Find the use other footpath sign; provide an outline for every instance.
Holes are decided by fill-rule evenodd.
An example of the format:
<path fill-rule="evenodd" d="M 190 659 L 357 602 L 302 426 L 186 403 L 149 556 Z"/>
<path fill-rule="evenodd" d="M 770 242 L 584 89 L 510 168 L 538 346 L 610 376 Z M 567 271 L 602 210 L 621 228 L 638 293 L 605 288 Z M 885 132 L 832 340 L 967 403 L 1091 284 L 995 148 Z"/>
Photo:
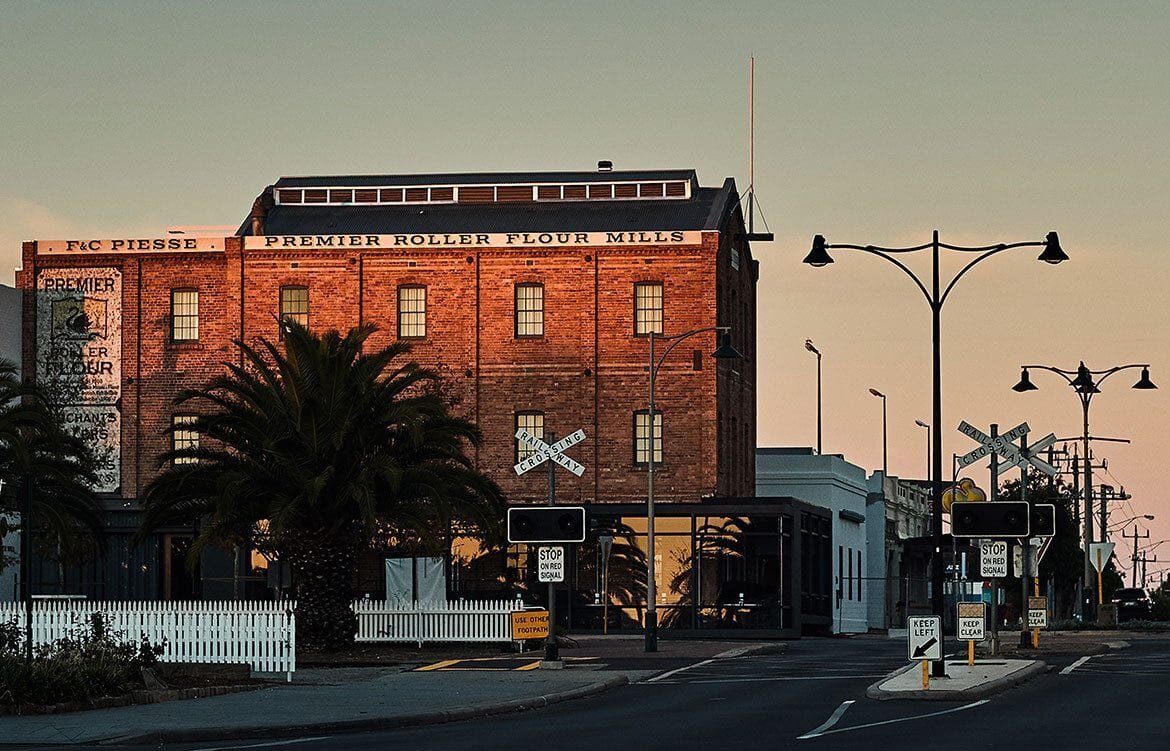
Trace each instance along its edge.
<path fill-rule="evenodd" d="M 908 631 L 908 652 L 910 660 L 925 661 L 937 661 L 942 659 L 942 631 L 941 616 L 911 616 L 907 619 Z"/>
<path fill-rule="evenodd" d="M 1006 578 L 1008 574 L 1008 562 L 1009 546 L 1007 541 L 1001 540 L 985 540 L 980 545 L 980 569 L 982 578 Z"/>
<path fill-rule="evenodd" d="M 545 610 L 527 610 L 511 612 L 511 636 L 513 641 L 520 641 L 530 639 L 538 639 L 547 638 L 549 634 L 549 612 Z"/>
<path fill-rule="evenodd" d="M 957 636 L 959 640 L 976 641 L 982 641 L 985 637 L 985 604 L 981 602 L 959 602 L 957 606 Z"/>
<path fill-rule="evenodd" d="M 543 546 L 538 549 L 537 557 L 538 561 L 538 581 L 543 582 L 563 582 L 565 570 L 565 546 Z"/>

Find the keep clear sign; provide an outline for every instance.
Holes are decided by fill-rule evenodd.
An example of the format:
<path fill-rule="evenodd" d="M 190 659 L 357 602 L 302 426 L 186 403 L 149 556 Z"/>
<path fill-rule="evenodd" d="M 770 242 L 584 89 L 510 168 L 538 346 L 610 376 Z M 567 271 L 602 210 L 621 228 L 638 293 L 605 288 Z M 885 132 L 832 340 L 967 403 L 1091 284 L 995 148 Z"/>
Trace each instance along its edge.
<path fill-rule="evenodd" d="M 92 489 L 98 492 L 116 492 L 120 486 L 120 450 L 121 442 L 119 402 L 121 397 L 122 275 L 116 268 L 88 268 L 43 269 L 37 276 L 36 368 L 38 382 L 46 388 L 60 406 L 65 428 L 89 444 L 98 462 L 98 478 Z"/>

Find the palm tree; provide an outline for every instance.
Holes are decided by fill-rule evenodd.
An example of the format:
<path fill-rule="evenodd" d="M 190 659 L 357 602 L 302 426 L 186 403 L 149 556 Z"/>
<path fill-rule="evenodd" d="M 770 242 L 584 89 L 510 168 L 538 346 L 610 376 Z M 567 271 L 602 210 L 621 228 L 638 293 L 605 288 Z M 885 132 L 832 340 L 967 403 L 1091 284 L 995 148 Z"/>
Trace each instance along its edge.
<path fill-rule="evenodd" d="M 102 542 L 102 510 L 90 487 L 96 479 L 94 459 L 86 443 L 64 429 L 57 411 L 48 395 L 31 383 L 23 382 L 12 362 L 0 358 L 0 478 L 7 479 L 4 492 L 0 493 L 0 524 L 5 515 L 25 511 L 25 484 L 32 484 L 31 518 L 35 523 L 35 531 L 46 535 L 45 541 L 59 551 L 79 550 L 86 541 Z M 22 518 L 26 533 L 34 529 L 27 518 Z M 5 566 L 0 556 L 0 570 Z"/>
<path fill-rule="evenodd" d="M 192 430 L 201 437 L 197 446 L 176 448 L 160 457 L 165 468 L 143 491 L 143 536 L 165 524 L 201 522 L 195 552 L 210 544 L 248 544 L 259 534 L 293 566 L 298 602 L 298 636 L 307 648 L 336 649 L 351 644 L 357 628 L 351 608 L 356 562 L 380 524 L 389 523 L 404 529 L 427 530 L 457 522 L 496 529 L 502 515 L 500 490 L 476 469 L 464 450 L 481 439 L 476 425 L 452 415 L 438 389 L 438 375 L 412 362 L 399 364 L 410 348 L 401 341 L 367 354 L 363 346 L 377 328 L 367 323 L 343 335 L 333 330 L 317 336 L 296 323 L 288 323 L 282 347 L 262 338 L 256 347 L 237 341 L 243 361 L 201 388 L 180 393 L 175 405 L 199 413 L 192 422 L 174 429 Z"/>

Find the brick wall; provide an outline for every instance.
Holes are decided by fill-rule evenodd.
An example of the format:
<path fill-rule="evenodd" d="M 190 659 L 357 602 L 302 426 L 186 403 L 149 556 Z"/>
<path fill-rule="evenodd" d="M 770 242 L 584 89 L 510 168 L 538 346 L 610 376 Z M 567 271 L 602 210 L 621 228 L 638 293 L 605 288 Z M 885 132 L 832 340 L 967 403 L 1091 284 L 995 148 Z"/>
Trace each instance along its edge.
<path fill-rule="evenodd" d="M 441 371 L 460 412 L 479 423 L 485 438 L 477 462 L 499 482 L 513 503 L 546 498 L 547 474 L 542 467 L 518 478 L 513 472 L 515 411 L 542 410 L 546 428 L 561 437 L 581 427 L 588 438 L 567 452 L 587 468 L 581 479 L 557 469 L 557 501 L 591 503 L 642 501 L 646 493 L 645 470 L 633 464 L 633 412 L 648 406 L 648 341 L 634 335 L 634 283 L 653 280 L 664 284 L 664 330 L 668 335 L 715 325 L 734 326 L 734 345 L 747 357 L 741 361 L 718 361 L 708 357 L 718 343 L 714 333 L 698 334 L 675 347 L 658 371 L 656 401 L 664 423 L 664 462 L 656 470 L 656 499 L 689 502 L 706 495 L 744 497 L 754 493 L 755 399 L 755 265 L 744 247 L 739 270 L 731 268 L 732 232 L 704 232 L 701 244 L 678 246 L 374 250 L 243 250 L 240 238 L 227 238 L 225 253 L 143 253 L 78 257 L 37 256 L 35 243 L 26 243 L 18 287 L 33 288 L 37 267 L 94 266 L 120 268 L 123 276 L 123 496 L 133 499 L 156 470 L 158 455 L 168 447 L 173 398 L 180 389 L 203 384 L 237 356 L 232 339 L 277 338 L 280 288 L 291 285 L 308 287 L 310 327 L 320 330 L 373 322 L 381 329 L 371 344 L 386 345 L 396 336 L 397 289 L 403 285 L 426 285 L 427 337 L 413 343 L 412 357 Z M 544 285 L 544 336 L 517 340 L 514 328 L 514 287 L 518 282 Z M 199 289 L 199 341 L 194 343 L 170 342 L 171 289 Z M 35 311 L 25 304 L 25 362 L 27 372 L 34 373 Z"/>

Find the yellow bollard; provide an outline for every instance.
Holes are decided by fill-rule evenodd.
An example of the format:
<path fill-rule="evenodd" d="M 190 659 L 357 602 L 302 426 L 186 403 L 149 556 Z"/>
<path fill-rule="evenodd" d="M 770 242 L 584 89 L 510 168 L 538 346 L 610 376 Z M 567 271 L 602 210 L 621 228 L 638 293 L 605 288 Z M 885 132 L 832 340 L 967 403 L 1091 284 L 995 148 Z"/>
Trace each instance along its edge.
<path fill-rule="evenodd" d="M 930 678 L 930 663 L 927 661 L 922 661 L 922 686 L 924 691 L 929 690 Z"/>

